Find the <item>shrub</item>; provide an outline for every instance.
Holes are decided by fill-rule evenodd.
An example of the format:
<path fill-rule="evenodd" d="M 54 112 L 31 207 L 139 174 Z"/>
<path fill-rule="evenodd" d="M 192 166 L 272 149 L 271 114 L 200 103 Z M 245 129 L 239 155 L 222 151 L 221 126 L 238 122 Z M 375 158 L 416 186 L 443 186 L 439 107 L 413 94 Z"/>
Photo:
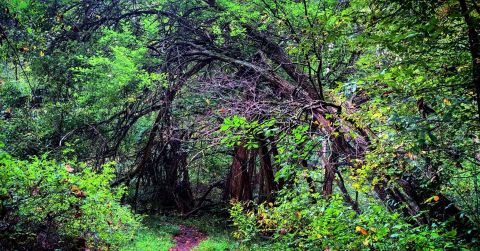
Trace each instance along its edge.
<path fill-rule="evenodd" d="M 235 203 L 230 211 L 234 224 L 238 230 L 234 236 L 244 241 L 253 240 L 256 233 L 273 237 L 277 249 L 282 250 L 389 250 L 442 250 L 454 247 L 455 231 L 447 231 L 440 226 L 416 226 L 407 222 L 400 214 L 386 210 L 384 206 L 371 201 L 362 214 L 358 215 L 350 208 L 346 206 L 340 196 L 334 196 L 329 199 L 324 199 L 320 194 L 311 192 L 306 184 L 297 176 L 297 181 L 292 188 L 280 190 L 275 204 L 271 203 L 258 205 L 255 210 L 248 209 L 239 203 Z"/>
<path fill-rule="evenodd" d="M 258 228 L 256 224 L 256 216 L 252 210 L 244 212 L 244 206 L 239 202 L 232 202 L 232 207 L 228 210 L 233 220 L 233 225 L 238 228 L 233 234 L 234 237 L 243 241 L 247 242 L 255 238 L 258 232 Z"/>
<path fill-rule="evenodd" d="M 137 217 L 133 215 L 128 207 L 120 205 L 119 201 L 125 189 L 111 189 L 109 183 L 114 177 L 112 168 L 108 165 L 104 166 L 101 172 L 95 172 L 84 164 L 61 164 L 44 158 L 34 158 L 29 161 L 17 160 L 0 150 L 0 249 L 53 249 L 57 248 L 74 249 L 86 248 L 105 249 L 116 249 L 131 239 L 140 225 Z"/>

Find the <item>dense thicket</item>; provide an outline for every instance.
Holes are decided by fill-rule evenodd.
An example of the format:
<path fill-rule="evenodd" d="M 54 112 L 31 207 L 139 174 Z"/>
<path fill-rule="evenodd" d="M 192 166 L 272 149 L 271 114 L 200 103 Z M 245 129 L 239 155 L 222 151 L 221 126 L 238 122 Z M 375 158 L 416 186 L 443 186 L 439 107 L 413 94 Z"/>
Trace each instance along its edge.
<path fill-rule="evenodd" d="M 18 207 L 15 193 L 34 195 L 60 181 L 57 188 L 46 192 L 59 202 L 64 198 L 52 195 L 70 189 L 74 196 L 88 188 L 75 184 L 75 189 L 44 172 L 36 179 L 22 183 L 14 178 L 32 169 L 18 166 L 25 160 L 46 155 L 62 164 L 32 160 L 46 170 L 64 175 L 82 175 L 84 169 L 102 176 L 112 165 L 116 177 L 109 182 L 112 190 L 125 185 L 128 191 L 122 197 L 109 195 L 109 200 L 131 205 L 135 212 L 152 214 L 174 210 L 188 217 L 216 207 L 228 207 L 233 224 L 239 229 L 233 234 L 245 243 L 261 237 L 272 238 L 282 249 L 419 249 L 478 248 L 480 216 L 480 4 L 474 0 L 251 0 L 207 0 L 171 1 L 167 0 L 53 1 L 8 0 L 0 2 L 0 56 L 3 61 L 0 79 L 1 140 L 6 160 L 0 163 L 1 190 L 0 229 L 9 229 L 8 236 L 1 235 L 0 246 L 15 243 L 15 230 L 20 224 L 38 236 L 37 222 L 11 220 Z M 65 164 L 81 162 L 78 174 L 64 168 Z M 117 240 L 104 239 L 100 248 L 117 245 Z M 119 216 L 137 222 L 128 213 L 123 211 Z M 92 234 L 84 232 L 87 247 Z M 95 186 L 84 197 L 94 196 Z M 41 220 L 55 221 L 47 214 Z M 18 173 L 10 175 L 11 164 Z M 65 227 L 60 222 L 55 231 Z"/>

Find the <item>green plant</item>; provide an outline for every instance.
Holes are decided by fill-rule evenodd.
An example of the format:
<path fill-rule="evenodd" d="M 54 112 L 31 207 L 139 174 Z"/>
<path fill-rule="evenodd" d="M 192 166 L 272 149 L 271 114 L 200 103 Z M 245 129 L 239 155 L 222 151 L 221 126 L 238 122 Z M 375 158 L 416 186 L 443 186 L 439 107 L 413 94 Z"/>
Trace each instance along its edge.
<path fill-rule="evenodd" d="M 239 239 L 244 242 L 248 242 L 254 239 L 258 232 L 259 231 L 257 227 L 256 220 L 256 216 L 254 211 L 248 210 L 244 213 L 244 206 L 239 202 L 234 202 L 229 210 L 229 212 L 233 221 L 233 226 L 237 227 L 237 231 L 234 232 L 233 235 L 235 238 Z"/>
<path fill-rule="evenodd" d="M 195 251 L 221 251 L 232 250 L 232 251 L 236 249 L 237 243 L 236 243 L 231 240 L 227 238 L 217 237 L 213 237 L 202 241 L 198 246 L 193 249 Z"/>
<path fill-rule="evenodd" d="M 235 227 L 234 237 L 244 242 L 249 242 L 264 234 L 274 238 L 276 248 L 280 249 L 303 250 L 332 249 L 349 250 L 370 249 L 383 250 L 387 249 L 402 250 L 440 250 L 456 247 L 455 239 L 456 235 L 456 230 L 447 231 L 441 224 L 422 225 L 418 226 L 411 223 L 398 212 L 386 210 L 384 205 L 373 199 L 363 198 L 361 204 L 365 206 L 360 214 L 347 205 L 339 194 L 326 198 L 311 187 L 323 181 L 323 168 L 306 168 L 301 164 L 301 160 L 306 160 L 312 163 L 318 163 L 311 151 L 318 151 L 321 144 L 321 137 L 308 135 L 308 126 L 297 126 L 290 131 L 282 132 L 277 143 L 278 151 L 275 161 L 279 168 L 276 174 L 276 178 L 285 180 L 289 184 L 276 193 L 276 201 L 261 204 L 255 206 L 251 204 L 233 203 L 229 211 Z M 366 193 L 370 190 L 358 190 Z"/>
<path fill-rule="evenodd" d="M 260 234 L 270 235 L 274 238 L 275 248 L 285 250 L 322 250 L 326 249 L 347 250 L 371 249 L 376 250 L 442 250 L 457 247 L 454 243 L 455 231 L 447 231 L 440 226 L 415 226 L 409 223 L 397 213 L 388 212 L 384 207 L 373 202 L 362 214 L 358 215 L 344 204 L 340 196 L 335 196 L 330 199 L 324 199 L 309 193 L 307 186 L 300 185 L 295 187 L 292 191 L 281 191 L 282 197 L 273 205 L 259 205 L 255 213 L 251 210 L 244 213 L 241 204 L 235 203 L 230 211 L 232 217 L 238 230 L 234 236 L 242 240 L 252 240 Z"/>
<path fill-rule="evenodd" d="M 275 134 L 278 130 L 272 127 L 276 124 L 276 120 L 274 118 L 262 121 L 253 120 L 255 121 L 249 121 L 244 117 L 240 117 L 236 115 L 230 118 L 225 118 L 222 125 L 221 124 L 220 130 L 225 132 L 226 134 L 222 140 L 222 144 L 223 143 L 230 147 L 232 146 L 239 145 L 243 142 L 246 148 L 251 149 L 258 148 L 258 140 L 255 138 L 262 134 L 265 137 L 269 137 Z"/>
<path fill-rule="evenodd" d="M 128 207 L 120 205 L 119 200 L 124 192 L 123 188 L 112 190 L 109 183 L 114 177 L 111 163 L 104 166 L 101 172 L 96 172 L 84 164 L 78 164 L 68 163 L 60 164 L 54 161 L 47 160 L 45 156 L 41 158 L 33 158 L 29 161 L 16 160 L 5 152 L 0 152 L 0 197 L 1 225 L 5 227 L 0 236 L 0 245 L 6 248 L 33 247 L 50 249 L 55 248 L 78 246 L 100 249 L 115 249 L 133 237 L 139 226 L 138 217 L 132 214 Z"/>
<path fill-rule="evenodd" d="M 152 250 L 168 250 L 175 245 L 171 236 L 177 234 L 181 231 L 178 226 L 161 221 L 153 220 L 149 218 L 145 218 L 143 222 L 145 227 L 140 229 L 135 235 L 133 239 L 127 244 L 121 247 L 120 250 L 125 251 L 132 251 L 143 250 L 147 251 Z"/>

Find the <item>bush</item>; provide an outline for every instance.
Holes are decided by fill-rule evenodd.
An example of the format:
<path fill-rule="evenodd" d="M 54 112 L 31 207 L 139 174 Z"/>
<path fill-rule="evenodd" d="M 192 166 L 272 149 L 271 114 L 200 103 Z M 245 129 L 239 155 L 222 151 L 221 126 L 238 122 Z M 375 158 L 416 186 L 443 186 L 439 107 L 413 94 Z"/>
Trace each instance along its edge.
<path fill-rule="evenodd" d="M 113 178 L 113 169 L 107 165 L 103 167 L 100 174 L 83 164 L 62 164 L 42 158 L 34 158 L 29 161 L 17 160 L 5 153 L 0 152 L 0 249 L 13 249 L 28 250 L 65 248 L 66 249 L 78 249 L 93 248 L 102 250 L 109 249 L 116 249 L 131 239 L 140 226 L 137 217 L 133 215 L 128 207 L 120 205 L 119 201 L 125 189 L 111 190 L 109 183 Z"/>
<path fill-rule="evenodd" d="M 252 210 L 244 212 L 244 206 L 239 202 L 232 202 L 232 207 L 228 210 L 233 220 L 233 226 L 237 227 L 237 230 L 233 234 L 234 237 L 243 241 L 247 242 L 253 240 L 256 236 L 259 231 L 256 222 L 256 216 Z"/>
<path fill-rule="evenodd" d="M 320 187 L 324 179 L 323 162 L 315 153 L 324 151 L 323 146 L 326 140 L 323 136 L 308 133 L 310 126 L 305 124 L 294 127 L 289 131 L 281 132 L 275 144 L 279 154 L 275 156 L 275 163 L 278 168 L 275 174 L 276 181 L 282 181 L 285 185 L 275 196 L 275 203 L 270 202 L 252 206 L 250 202 L 234 203 L 229 211 L 234 225 L 237 229 L 232 235 L 246 245 L 260 237 L 272 237 L 278 250 L 441 250 L 455 248 L 456 230 L 446 231 L 444 226 L 434 224 L 417 226 L 397 212 L 391 212 L 377 200 L 368 194 L 368 190 L 363 191 L 366 195 L 359 204 L 364 207 L 359 215 L 344 203 L 343 199 L 338 195 L 327 199 L 313 188 Z M 247 149 L 254 149 L 259 146 L 254 143 L 259 133 L 271 134 L 278 130 L 272 127 L 272 122 L 260 123 L 256 121 L 249 122 L 244 118 L 235 117 L 225 120 L 221 129 L 227 132 L 223 142 L 230 146 L 244 144 Z M 310 167 L 306 168 L 302 162 L 306 162 Z"/>
<path fill-rule="evenodd" d="M 400 214 L 386 210 L 383 205 L 379 205 L 372 201 L 364 210 L 362 214 L 358 215 L 350 208 L 346 206 L 340 196 L 334 196 L 329 199 L 324 199 L 320 194 L 311 192 L 307 184 L 298 176 L 294 186 L 280 191 L 275 204 L 271 203 L 258 205 L 255 210 L 247 210 L 245 206 L 239 203 L 234 204 L 230 211 L 234 224 L 238 230 L 233 235 L 245 242 L 254 239 L 253 234 L 257 233 L 273 237 L 277 249 L 282 250 L 394 250 L 441 250 L 454 248 L 455 231 L 446 231 L 440 226 L 416 226 L 408 223 Z"/>

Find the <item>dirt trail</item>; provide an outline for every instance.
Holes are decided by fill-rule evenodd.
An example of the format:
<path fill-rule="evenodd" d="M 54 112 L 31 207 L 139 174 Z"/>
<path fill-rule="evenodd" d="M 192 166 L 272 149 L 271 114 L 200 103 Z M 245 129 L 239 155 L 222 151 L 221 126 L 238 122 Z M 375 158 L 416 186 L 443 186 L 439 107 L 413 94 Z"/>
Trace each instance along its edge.
<path fill-rule="evenodd" d="M 179 234 L 174 236 L 173 238 L 176 244 L 173 248 L 169 249 L 169 251 L 189 251 L 199 244 L 202 240 L 206 239 L 207 236 L 196 229 L 182 225 L 180 225 L 180 232 Z"/>

